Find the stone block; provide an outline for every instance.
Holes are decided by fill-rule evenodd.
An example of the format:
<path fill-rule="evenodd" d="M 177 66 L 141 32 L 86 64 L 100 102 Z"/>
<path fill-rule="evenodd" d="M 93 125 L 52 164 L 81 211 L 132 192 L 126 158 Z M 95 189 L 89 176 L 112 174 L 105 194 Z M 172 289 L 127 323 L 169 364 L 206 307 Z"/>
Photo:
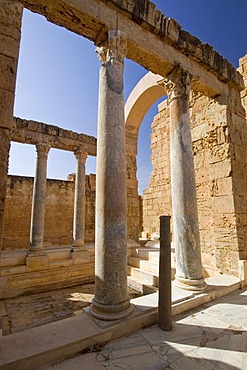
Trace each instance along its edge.
<path fill-rule="evenodd" d="M 48 255 L 42 254 L 37 254 L 37 255 L 33 253 L 34 254 L 29 254 L 26 258 L 27 273 L 28 272 L 30 272 L 47 270 L 49 266 L 48 265 L 49 259 Z"/>
<path fill-rule="evenodd" d="M 167 36 L 172 42 L 176 43 L 178 41 L 179 37 L 179 35 L 181 28 L 180 24 L 173 19 L 174 18 L 169 18 L 167 26 Z"/>
<path fill-rule="evenodd" d="M 23 274 L 27 272 L 27 268 L 24 264 L 23 266 L 18 266 L 12 267 L 1 269 L 0 274 L 2 276 L 15 275 L 19 274 Z"/>
<path fill-rule="evenodd" d="M 84 249 L 76 249 L 72 251 L 71 252 L 71 257 L 73 260 L 73 264 L 79 264 L 83 262 L 89 262 L 90 260 L 90 252 L 88 250 Z"/>
<path fill-rule="evenodd" d="M 5 103 L 1 105 L 1 114 L 0 127 L 7 128 L 11 128 L 13 124 L 13 113 L 14 97 L 14 93 L 10 91 L 5 90 L 1 88 L 0 89 L 0 101 Z"/>
<path fill-rule="evenodd" d="M 61 268 L 68 267 L 72 266 L 73 262 L 73 260 L 71 259 L 66 259 L 68 260 L 64 260 L 58 261 L 60 260 L 52 261 L 52 263 L 49 259 L 49 269 L 56 269 Z"/>
<path fill-rule="evenodd" d="M 231 175 L 231 165 L 232 163 L 230 159 L 226 159 L 225 161 L 215 163 L 209 166 L 209 168 L 204 170 L 209 174 L 209 177 L 211 180 L 220 178 L 225 177 L 227 177 Z"/>
<path fill-rule="evenodd" d="M 235 207 L 233 195 L 226 195 L 228 196 L 224 196 L 214 197 L 212 201 L 212 209 L 214 213 L 234 213 Z"/>
<path fill-rule="evenodd" d="M 235 145 L 235 156 L 236 160 L 245 164 L 247 164 L 247 149 L 242 147 L 242 146 Z"/>

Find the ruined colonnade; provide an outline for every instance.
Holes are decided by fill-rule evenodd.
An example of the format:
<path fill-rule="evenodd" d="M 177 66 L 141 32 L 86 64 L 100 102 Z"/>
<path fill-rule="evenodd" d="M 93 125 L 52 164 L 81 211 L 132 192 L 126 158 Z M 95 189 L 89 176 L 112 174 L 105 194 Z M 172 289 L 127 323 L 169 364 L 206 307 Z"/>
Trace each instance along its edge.
<path fill-rule="evenodd" d="M 96 292 L 91 311 L 92 315 L 105 319 L 121 318 L 127 315 L 132 311 L 127 294 L 127 199 L 126 180 L 124 110 L 123 91 L 123 62 L 126 54 L 127 42 L 122 32 L 113 30 L 108 33 L 108 44 L 99 51 L 103 64 L 101 68 L 99 110 L 99 130 L 97 176 L 96 225 Z M 31 251 L 41 251 L 44 231 L 44 204 L 46 169 L 46 155 L 39 156 L 39 149 L 37 145 L 37 169 L 34 190 L 31 235 Z M 78 166 L 77 172 L 74 221 L 73 240 L 73 251 L 84 245 L 83 236 L 84 232 L 82 223 L 78 222 L 79 218 L 83 219 L 84 206 L 81 202 L 84 188 L 82 178 L 79 178 L 79 172 L 83 173 L 84 164 L 81 155 L 77 153 Z M 191 265 L 187 264 L 187 274 L 182 274 L 184 278 L 192 281 L 197 280 L 197 276 L 189 271 Z M 180 118 L 176 116 L 176 108 L 175 107 L 175 120 Z M 110 130 L 105 130 L 106 126 Z M 35 212 L 36 208 L 40 212 Z"/>
<path fill-rule="evenodd" d="M 5 42 L 0 44 L 4 50 L 0 50 L 1 78 L 0 93 L 6 103 L 1 110 L 1 128 L 2 156 L 0 156 L 1 181 L 0 214 L 0 231 L 2 239 L 3 220 L 9 149 L 11 138 L 16 74 L 20 41 L 20 33 L 23 3 L 33 11 L 39 12 L 61 26 L 70 24 L 70 29 L 92 40 L 101 47 L 97 49 L 101 59 L 99 98 L 99 134 L 97 158 L 96 243 L 96 294 L 90 311 L 94 317 L 107 320 L 123 318 L 132 311 L 127 292 L 127 210 L 126 155 L 123 92 L 123 72 L 124 58 L 128 57 L 156 73 L 161 73 L 166 80 L 171 117 L 172 138 L 171 143 L 171 164 L 175 240 L 177 244 L 178 256 L 177 283 L 186 288 L 199 290 L 205 287 L 202 275 L 197 211 L 191 138 L 188 108 L 188 84 L 190 75 L 197 77 L 193 87 L 212 97 L 229 92 L 224 82 L 228 81 L 238 92 L 241 81 L 239 76 L 232 67 L 207 45 L 203 46 L 198 39 L 190 43 L 190 39 L 176 22 L 163 16 L 151 3 L 147 2 L 147 7 L 150 12 L 146 12 L 145 27 L 141 26 L 144 14 L 129 20 L 132 3 L 123 3 L 121 10 L 116 0 L 109 0 L 110 5 L 99 0 L 96 7 L 81 2 L 79 11 L 75 1 L 69 2 L 71 15 L 76 8 L 77 19 L 82 18 L 82 22 L 67 22 L 66 14 L 61 11 L 61 4 L 58 0 L 52 7 L 42 6 L 42 0 L 37 5 L 27 0 L 3 0 L 7 10 L 1 5 L 1 17 L 4 29 Z M 38 153 L 37 162 L 37 172 L 35 181 L 33 203 L 30 256 L 42 250 L 46 163 L 46 153 Z M 77 182 L 76 188 L 72 253 L 82 253 L 84 232 L 83 223 L 84 206 L 83 201 L 83 181 L 79 174 L 85 171 L 86 148 L 82 157 L 77 151 Z M 101 18 L 105 13 L 102 9 L 107 11 L 107 20 Z M 157 23 L 157 15 L 162 22 Z M 188 54 L 187 48 L 191 48 Z"/>
<path fill-rule="evenodd" d="M 33 190 L 32 209 L 31 217 L 30 242 L 29 257 L 33 254 L 37 255 L 44 254 L 44 244 L 43 246 L 45 223 L 45 213 L 46 191 L 46 184 L 47 162 L 48 154 L 50 147 L 44 144 L 37 144 L 36 147 L 37 156 Z M 77 166 L 75 182 L 74 209 L 73 232 L 73 237 L 72 252 L 73 258 L 80 256 L 79 252 L 84 249 L 85 223 L 85 162 L 88 154 L 82 150 L 77 150 L 74 154 L 77 162 Z"/>

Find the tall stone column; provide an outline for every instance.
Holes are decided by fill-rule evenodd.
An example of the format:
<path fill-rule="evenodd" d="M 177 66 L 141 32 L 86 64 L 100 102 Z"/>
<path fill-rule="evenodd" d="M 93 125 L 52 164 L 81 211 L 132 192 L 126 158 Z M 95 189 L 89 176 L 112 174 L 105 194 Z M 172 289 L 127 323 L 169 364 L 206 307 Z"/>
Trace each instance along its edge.
<path fill-rule="evenodd" d="M 7 184 L 8 163 L 11 135 L 11 130 L 13 123 L 13 114 L 15 91 L 16 77 L 20 43 L 21 31 L 21 26 L 23 6 L 18 0 L 1 0 L 0 3 L 0 83 L 0 156 L 0 251 L 1 253 L 3 235 L 4 217 L 5 203 Z"/>
<path fill-rule="evenodd" d="M 190 77 L 188 73 L 176 68 L 165 82 L 165 85 L 168 96 L 168 101 L 170 109 L 170 147 L 171 169 L 171 183 L 172 205 L 175 251 L 176 251 L 176 275 L 175 280 L 177 285 L 182 288 L 190 290 L 203 290 L 206 286 L 203 278 L 201 257 L 197 202 L 195 178 L 191 132 L 188 103 L 190 87 Z"/>
<path fill-rule="evenodd" d="M 47 157 L 49 150 L 49 146 L 42 144 L 37 144 L 36 147 L 37 156 L 36 161 L 36 169 L 34 181 L 33 192 L 32 208 L 31 219 L 30 244 L 30 253 L 42 253 L 43 249 L 44 230 L 45 214 L 46 188 Z"/>
<path fill-rule="evenodd" d="M 125 34 L 120 31 L 108 31 L 108 43 L 105 47 L 97 48 L 97 52 L 102 63 L 100 70 L 99 102 L 98 119 L 97 160 L 96 193 L 96 251 L 95 274 L 96 292 L 90 310 L 92 316 L 105 320 L 111 320 L 123 318 L 132 311 L 127 292 L 127 213 L 126 168 L 125 136 L 124 117 L 123 76 L 124 58 L 126 54 L 127 46 Z"/>
<path fill-rule="evenodd" d="M 87 154 L 83 151 L 79 150 L 75 152 L 75 156 L 77 161 L 77 165 L 75 185 L 74 208 L 73 231 L 73 250 L 84 247 L 84 243 L 85 221 L 85 165 Z"/>

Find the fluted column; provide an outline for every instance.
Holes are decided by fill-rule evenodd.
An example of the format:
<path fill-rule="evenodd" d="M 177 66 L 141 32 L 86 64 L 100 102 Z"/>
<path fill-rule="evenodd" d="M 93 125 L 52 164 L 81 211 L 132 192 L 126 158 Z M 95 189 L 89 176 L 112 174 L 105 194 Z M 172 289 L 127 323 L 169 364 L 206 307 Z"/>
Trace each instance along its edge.
<path fill-rule="evenodd" d="M 74 208 L 73 231 L 73 250 L 84 247 L 84 243 L 85 221 L 85 162 L 88 154 L 81 150 L 75 151 L 75 156 L 77 161 L 77 165 L 75 185 Z"/>
<path fill-rule="evenodd" d="M 176 275 L 175 280 L 177 285 L 182 288 L 190 290 L 203 290 L 206 286 L 203 278 L 201 257 L 197 202 L 196 189 L 190 121 L 188 103 L 190 87 L 190 77 L 188 73 L 177 68 L 165 81 L 165 86 L 168 96 L 168 100 L 170 111 L 170 147 L 171 169 L 171 182 L 172 204 L 174 239 L 176 255 Z"/>
<path fill-rule="evenodd" d="M 100 70 L 99 91 L 98 128 L 97 151 L 96 201 L 96 231 L 95 272 L 96 294 L 90 309 L 92 316 L 105 320 L 119 319 L 128 315 L 132 310 L 127 293 L 127 202 L 126 179 L 126 163 L 125 140 L 123 82 L 124 59 L 127 49 L 125 34 L 120 31 L 109 31 L 107 45 L 96 50 L 102 63 Z"/>
<path fill-rule="evenodd" d="M 42 144 L 37 144 L 36 147 L 37 156 L 36 161 L 36 169 L 34 181 L 33 192 L 32 208 L 31 219 L 30 244 L 30 252 L 35 253 L 42 252 L 43 248 L 44 231 L 45 213 L 46 189 L 47 158 L 49 150 L 49 146 Z"/>

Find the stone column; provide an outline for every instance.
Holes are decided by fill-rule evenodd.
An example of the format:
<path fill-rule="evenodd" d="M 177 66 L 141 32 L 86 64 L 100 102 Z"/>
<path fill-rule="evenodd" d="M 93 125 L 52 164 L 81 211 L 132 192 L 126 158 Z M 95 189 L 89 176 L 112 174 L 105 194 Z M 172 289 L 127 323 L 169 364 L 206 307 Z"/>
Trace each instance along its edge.
<path fill-rule="evenodd" d="M 83 151 L 79 150 L 75 152 L 75 156 L 77 161 L 77 165 L 75 185 L 74 209 L 73 232 L 73 247 L 84 247 L 84 241 L 85 219 L 85 162 L 88 154 Z"/>
<path fill-rule="evenodd" d="M 197 202 L 195 178 L 191 132 L 188 103 L 190 87 L 190 77 L 188 73 L 177 68 L 165 81 L 165 85 L 168 96 L 168 102 L 170 110 L 170 147 L 171 169 L 171 183 L 172 205 L 175 251 L 176 251 L 176 283 L 179 287 L 190 290 L 203 290 L 206 286 L 203 278 L 201 257 Z"/>
<path fill-rule="evenodd" d="M 18 0 L 1 0 L 0 3 L 0 65 L 0 143 L 1 141 L 0 150 L 0 253 L 1 251 L 3 234 L 4 218 L 5 203 L 7 184 L 8 163 L 11 135 L 11 128 L 13 124 L 13 113 L 15 90 L 16 76 L 19 52 L 21 32 L 21 26 L 23 5 Z"/>
<path fill-rule="evenodd" d="M 95 272 L 96 294 L 90 309 L 92 316 L 105 320 L 111 320 L 123 318 L 132 311 L 127 292 L 127 213 L 126 168 L 125 136 L 124 117 L 123 76 L 124 58 L 126 54 L 127 46 L 125 34 L 120 31 L 108 31 L 108 43 L 106 47 L 97 48 L 97 52 L 102 63 L 100 70 L 98 125 L 97 154 L 96 197 L 96 252 Z"/>
<path fill-rule="evenodd" d="M 42 144 L 37 144 L 36 147 L 37 154 L 36 163 L 36 169 L 33 188 L 33 194 L 32 207 L 31 220 L 30 243 L 30 253 L 41 253 L 42 255 L 43 249 L 44 228 L 45 216 L 45 212 L 46 190 L 46 182 L 47 162 L 47 158 L 49 150 L 49 146 Z"/>
<path fill-rule="evenodd" d="M 85 201 L 86 203 L 85 194 L 85 164 L 87 156 L 87 153 L 81 150 L 75 151 L 75 156 L 77 160 L 77 166 L 75 184 L 74 209 L 73 232 L 73 241 L 72 254 L 72 258 L 85 258 L 86 254 L 80 252 L 84 252 L 84 244 L 85 222 Z"/>

